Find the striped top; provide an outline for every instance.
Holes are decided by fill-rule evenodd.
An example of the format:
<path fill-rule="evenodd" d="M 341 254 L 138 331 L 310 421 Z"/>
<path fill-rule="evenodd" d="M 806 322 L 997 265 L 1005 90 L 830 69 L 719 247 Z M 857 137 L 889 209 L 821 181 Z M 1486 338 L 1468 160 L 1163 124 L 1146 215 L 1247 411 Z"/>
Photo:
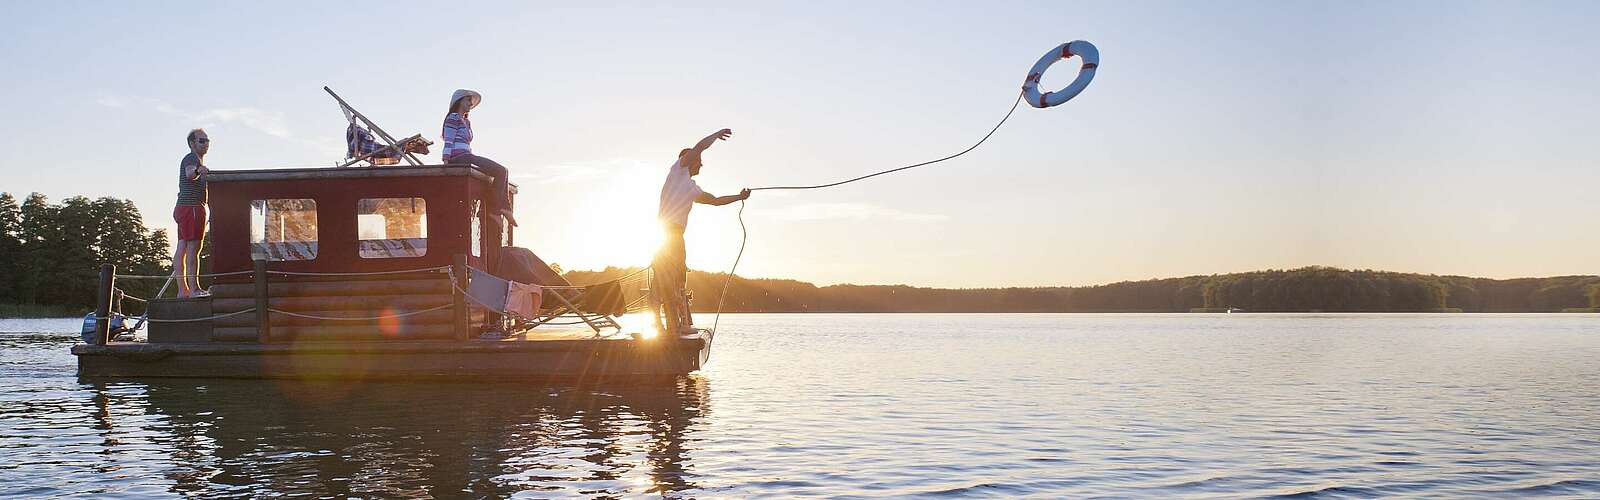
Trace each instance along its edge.
<path fill-rule="evenodd" d="M 178 191 L 177 206 L 189 206 L 204 205 L 207 201 L 207 181 L 202 175 L 195 178 L 187 178 L 185 174 L 188 167 L 192 165 L 197 166 L 203 165 L 200 159 L 195 154 L 191 153 L 184 157 L 180 163 L 178 182 Z"/>
<path fill-rule="evenodd" d="M 678 162 L 673 163 L 666 178 L 661 191 L 658 215 L 661 221 L 681 227 L 686 227 L 689 213 L 692 208 L 695 198 L 704 193 L 692 177 L 687 169 Z"/>
<path fill-rule="evenodd" d="M 473 137 L 470 121 L 460 113 L 452 112 L 447 115 L 443 124 L 442 136 L 443 141 L 442 152 L 443 160 L 447 163 L 457 156 L 471 153 L 470 144 Z"/>

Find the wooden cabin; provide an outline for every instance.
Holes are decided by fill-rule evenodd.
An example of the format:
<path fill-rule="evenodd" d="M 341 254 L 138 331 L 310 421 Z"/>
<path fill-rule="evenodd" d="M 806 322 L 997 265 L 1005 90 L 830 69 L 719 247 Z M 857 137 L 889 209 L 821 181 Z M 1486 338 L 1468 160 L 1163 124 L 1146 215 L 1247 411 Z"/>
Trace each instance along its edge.
<path fill-rule="evenodd" d="M 156 376 L 297 377 L 524 376 L 565 377 L 677 375 L 698 369 L 709 353 L 709 335 L 655 339 L 636 331 L 603 336 L 587 329 L 537 329 L 508 338 L 479 338 L 485 326 L 499 316 L 464 296 L 470 269 L 494 270 L 499 249 L 512 245 L 512 237 L 485 216 L 485 200 L 492 192 L 494 179 L 470 166 L 438 165 L 376 168 L 313 168 L 213 171 L 209 175 L 211 273 L 216 275 L 211 298 L 151 300 L 149 333 L 145 342 L 113 342 L 107 325 L 101 325 L 95 341 L 74 347 L 84 376 Z M 103 276 L 98 316 L 105 317 L 115 294 L 114 280 Z M 144 361 L 158 353 L 161 363 Z"/>
<path fill-rule="evenodd" d="M 209 180 L 210 231 L 213 273 L 250 271 L 254 260 L 266 260 L 272 270 L 311 273 L 363 273 L 450 266 L 454 255 L 466 255 L 468 265 L 482 269 L 492 268 L 493 250 L 511 244 L 510 236 L 482 218 L 482 203 L 492 186 L 492 178 L 467 166 L 425 166 L 421 167 L 278 169 L 274 170 L 214 171 Z"/>

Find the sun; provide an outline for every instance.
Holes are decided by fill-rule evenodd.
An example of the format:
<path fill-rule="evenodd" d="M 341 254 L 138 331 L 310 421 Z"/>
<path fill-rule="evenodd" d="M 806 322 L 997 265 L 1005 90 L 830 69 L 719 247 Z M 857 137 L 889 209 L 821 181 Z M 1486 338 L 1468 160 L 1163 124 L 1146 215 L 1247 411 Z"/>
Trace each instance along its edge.
<path fill-rule="evenodd" d="M 626 267 L 647 266 L 663 239 L 662 229 L 657 220 L 660 184 L 664 175 L 663 167 L 638 161 L 616 169 L 600 179 L 584 182 L 539 183 L 526 180 L 519 186 L 517 218 L 530 221 L 517 228 L 517 245 L 529 248 L 548 262 L 559 263 L 566 270 L 596 270 L 611 266 Z"/>

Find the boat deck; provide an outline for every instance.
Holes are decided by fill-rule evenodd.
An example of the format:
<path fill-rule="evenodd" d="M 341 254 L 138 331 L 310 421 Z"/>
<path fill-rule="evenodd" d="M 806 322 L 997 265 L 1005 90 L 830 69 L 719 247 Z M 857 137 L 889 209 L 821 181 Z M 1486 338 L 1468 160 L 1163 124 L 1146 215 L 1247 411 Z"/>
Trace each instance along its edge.
<path fill-rule="evenodd" d="M 500 339 L 365 341 L 322 341 L 263 343 L 166 343 L 114 342 L 103 345 L 76 344 L 71 350 L 79 359 L 80 377 L 149 377 L 371 379 L 406 378 L 452 379 L 498 378 L 569 379 L 672 376 L 685 374 L 699 368 L 709 353 L 709 337 L 703 334 L 678 338 L 635 338 L 623 334 L 597 338 L 591 330 L 565 329 L 531 332 Z"/>

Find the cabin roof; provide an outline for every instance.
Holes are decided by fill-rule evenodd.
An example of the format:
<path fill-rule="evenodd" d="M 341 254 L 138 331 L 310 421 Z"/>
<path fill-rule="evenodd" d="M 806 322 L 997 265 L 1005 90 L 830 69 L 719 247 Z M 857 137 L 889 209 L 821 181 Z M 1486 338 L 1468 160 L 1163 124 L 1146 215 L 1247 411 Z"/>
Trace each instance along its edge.
<path fill-rule="evenodd" d="M 414 177 L 439 177 L 470 176 L 479 180 L 492 181 L 491 177 L 470 166 L 462 165 L 425 165 L 421 166 L 351 167 L 340 168 L 328 167 L 263 169 L 243 170 L 213 170 L 207 176 L 208 183 L 251 181 L 270 181 L 316 179 L 350 179 L 373 178 Z"/>

